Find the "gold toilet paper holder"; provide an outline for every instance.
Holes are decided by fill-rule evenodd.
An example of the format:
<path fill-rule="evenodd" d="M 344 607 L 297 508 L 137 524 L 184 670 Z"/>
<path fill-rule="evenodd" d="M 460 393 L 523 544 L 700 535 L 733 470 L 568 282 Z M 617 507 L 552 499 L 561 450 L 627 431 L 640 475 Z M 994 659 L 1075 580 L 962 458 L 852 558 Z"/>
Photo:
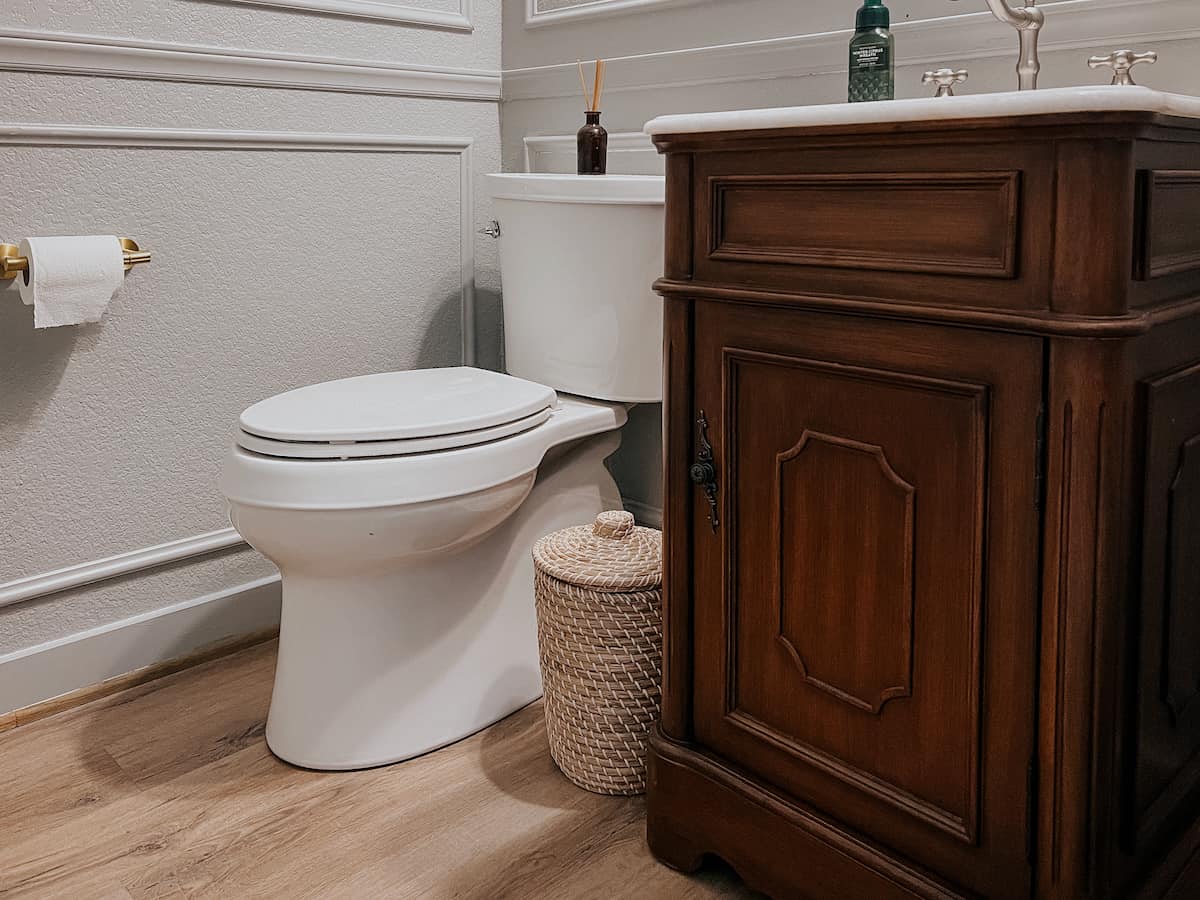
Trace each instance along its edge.
<path fill-rule="evenodd" d="M 0 279 L 12 279 L 20 272 L 27 272 L 29 268 L 29 260 L 25 257 L 20 255 L 19 246 L 8 243 L 0 243 Z M 151 262 L 151 253 L 142 250 L 134 240 L 127 238 L 121 238 L 120 243 L 123 250 L 124 268 L 127 272 L 135 265 Z"/>

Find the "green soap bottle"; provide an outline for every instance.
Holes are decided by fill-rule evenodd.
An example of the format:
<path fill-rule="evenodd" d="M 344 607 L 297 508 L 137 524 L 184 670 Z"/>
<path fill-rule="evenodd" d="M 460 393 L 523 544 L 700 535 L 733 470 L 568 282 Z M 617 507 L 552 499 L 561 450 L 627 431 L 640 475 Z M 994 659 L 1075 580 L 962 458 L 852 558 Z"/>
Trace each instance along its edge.
<path fill-rule="evenodd" d="M 858 10 L 856 20 L 856 32 L 850 43 L 849 52 L 849 87 L 848 98 L 850 102 L 894 100 L 894 38 L 890 30 L 890 13 L 882 0 L 864 0 L 864 6 Z"/>

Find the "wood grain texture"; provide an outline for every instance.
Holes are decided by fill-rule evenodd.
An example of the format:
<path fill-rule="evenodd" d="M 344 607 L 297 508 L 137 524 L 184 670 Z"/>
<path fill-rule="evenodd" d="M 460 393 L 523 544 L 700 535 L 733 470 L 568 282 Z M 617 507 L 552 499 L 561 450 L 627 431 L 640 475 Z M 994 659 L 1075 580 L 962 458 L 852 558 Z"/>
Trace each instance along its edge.
<path fill-rule="evenodd" d="M 1198 189 L 1196 180 L 1200 175 L 1200 160 L 1195 143 L 1172 134 L 1157 139 L 1135 142 L 1133 167 L 1138 174 L 1135 222 L 1134 273 L 1129 292 L 1131 308 L 1151 309 L 1167 305 L 1176 305 L 1200 294 L 1200 229 L 1195 221 L 1200 209 L 1196 201 Z M 1165 192 L 1154 185 L 1161 172 L 1168 182 Z M 1157 277 L 1149 277 L 1155 268 Z"/>
<path fill-rule="evenodd" d="M 1189 805 L 1195 808 L 1200 787 L 1200 711 L 1195 704 L 1200 687 L 1200 583 L 1197 577 L 1197 548 L 1200 543 L 1200 364 L 1176 369 L 1156 372 L 1140 385 L 1145 401 L 1142 437 L 1144 441 L 1140 607 L 1139 675 L 1137 679 L 1136 727 L 1132 748 L 1139 758 L 1124 821 L 1130 846 L 1143 848 Z"/>
<path fill-rule="evenodd" d="M 1200 896 L 1200 461 L 1200 124 L 1147 115 L 1083 113 L 1024 121 L 935 122 L 665 136 L 656 143 L 679 166 L 666 211 L 678 260 L 691 234 L 691 271 L 657 282 L 688 345 L 673 350 L 689 364 L 669 366 L 666 394 L 677 447 L 690 439 L 682 409 L 707 410 L 722 526 L 710 529 L 681 451 L 667 455 L 665 550 L 674 585 L 664 596 L 668 682 L 675 664 L 686 674 L 664 697 L 664 731 L 653 744 L 648 839 L 658 857 L 686 869 L 707 853 L 723 854 L 753 882 L 780 896 L 810 898 L 940 896 L 1064 900 Z M 943 260 L 921 255 L 938 232 L 912 203 L 938 181 L 969 210 Z M 1006 171 L 1021 194 L 1010 219 L 1001 196 L 987 181 Z M 1015 243 L 1011 273 L 1002 267 L 1006 243 Z"/>
<path fill-rule="evenodd" d="M 675 209 L 688 209 L 688 214 L 667 219 L 665 228 L 664 271 L 667 277 L 678 280 L 689 280 L 693 273 L 692 243 L 693 219 L 690 211 L 692 175 L 692 157 L 682 154 L 671 157 L 667 162 L 665 178 L 665 194 L 668 203 Z"/>
<path fill-rule="evenodd" d="M 778 543 L 779 620 L 777 638 L 795 661 L 804 682 L 876 717 L 890 700 L 912 695 L 914 528 L 915 488 L 895 472 L 881 446 L 805 429 L 796 445 L 776 455 L 774 515 L 781 531 Z M 882 540 L 860 541 L 864 524 L 860 515 L 827 518 L 815 524 L 808 516 L 813 509 L 831 509 L 830 492 L 847 492 L 844 508 L 870 511 L 879 517 L 875 527 Z M 842 547 L 855 547 L 855 564 L 848 567 L 828 564 Z M 884 636 L 880 643 L 863 640 L 864 634 Z M 845 646 L 856 646 L 854 654 L 845 654 Z M 845 597 L 845 605 L 833 601 Z"/>
<path fill-rule="evenodd" d="M 786 149 L 693 154 L 693 281 L 704 284 L 806 293 L 837 298 L 871 298 L 881 303 L 916 302 L 933 307 L 1034 311 L 1045 309 L 1052 270 L 1035 249 L 1051 241 L 1053 224 L 1054 166 L 1047 148 L 1014 141 L 989 146 L 948 145 L 935 153 L 899 142 L 866 164 L 865 155 L 807 143 Z"/>
<path fill-rule="evenodd" d="M 322 773 L 297 769 L 272 757 L 262 738 L 274 667 L 274 644 L 265 644 L 0 735 L 0 767 L 5 784 L 0 819 L 0 896 L 40 898 L 261 897 L 515 898 L 544 897 L 637 897 L 690 898 L 754 896 L 728 870 L 714 869 L 689 878 L 656 863 L 644 845 L 642 800 L 602 797 L 577 789 L 558 772 L 549 758 L 540 702 L 458 744 L 403 764 L 360 772 Z"/>
<path fill-rule="evenodd" d="M 693 520 L 693 497 L 691 491 L 667 491 L 664 500 L 664 542 L 671 542 L 670 550 L 664 547 L 663 593 L 677 599 L 664 610 L 664 641 L 663 694 L 671 699 L 663 704 L 662 725 L 668 735 L 684 741 L 691 736 L 692 665 L 691 618 L 692 564 L 690 542 Z M 680 299 L 666 298 L 664 302 L 664 365 L 667 382 L 683 386 L 664 396 L 663 411 L 664 468 L 669 474 L 687 471 L 693 459 L 695 418 L 690 387 L 692 372 L 692 305 Z"/>
<path fill-rule="evenodd" d="M 1026 771 L 1033 748 L 1033 672 L 1020 662 L 1035 653 L 1036 622 L 1033 608 L 1019 601 L 1036 589 L 1037 517 L 1033 494 L 1033 453 L 1035 417 L 1024 415 L 1041 393 L 1041 345 L 1033 338 L 944 331 L 913 324 L 707 302 L 695 304 L 695 403 L 708 409 L 723 491 L 723 524 L 717 535 L 696 539 L 696 572 L 691 598 L 695 652 L 694 727 L 697 740 L 864 834 L 984 895 L 1009 897 L 997 885 L 1015 883 L 1027 868 L 1024 835 L 1007 829 L 1025 807 Z M 802 478 L 778 480 L 778 461 L 803 441 L 806 431 L 835 436 L 884 455 L 886 472 L 875 454 L 844 449 L 809 460 L 821 467 Z M 821 685 L 814 685 L 780 639 L 781 621 L 800 634 Z"/>
<path fill-rule="evenodd" d="M 1136 185 L 1133 157 L 1133 141 L 1115 139 L 1099 132 L 1071 140 L 1059 140 L 1053 145 L 1056 152 L 1053 244 L 1038 248 L 1039 254 L 1052 261 L 1051 307 L 1058 313 L 1097 316 L 1121 315 L 1129 308 L 1128 290 L 1132 279 L 1132 251 L 1136 226 L 1134 213 Z M 1095 188 L 1098 184 L 1106 185 L 1102 191 Z"/>
<path fill-rule="evenodd" d="M 1144 225 L 1137 270 L 1139 278 L 1156 279 L 1171 275 L 1192 272 L 1200 269 L 1200 229 L 1195 228 L 1194 215 L 1200 203 L 1200 171 L 1152 171 L 1146 173 L 1142 187 L 1145 192 Z"/>
<path fill-rule="evenodd" d="M 718 853 L 747 875 L 750 884 L 777 898 L 808 900 L 965 900 L 966 896 L 925 871 L 887 853 L 834 822 L 821 817 L 763 781 L 712 754 L 682 745 L 659 734 L 653 735 L 648 802 L 648 843 L 657 857 L 683 871 L 697 870 L 708 853 Z"/>
<path fill-rule="evenodd" d="M 654 285 L 659 294 L 686 299 L 721 299 L 743 303 L 830 311 L 963 327 L 971 327 L 1051 337 L 1072 337 L 1098 339 L 1130 338 L 1144 334 L 1157 327 L 1200 314 L 1200 292 L 1190 293 L 1179 302 L 1134 310 L 1118 316 L 1100 317 L 1057 314 L 1042 311 L 1021 313 L 965 307 L 937 306 L 918 302 L 892 301 L 791 293 L 781 290 L 763 290 L 659 279 Z"/>
<path fill-rule="evenodd" d="M 1013 172 L 949 173 L 945 172 L 802 175 L 731 175 L 710 177 L 712 219 L 708 252 L 711 259 L 897 272 L 925 272 L 1011 279 L 1015 274 L 1020 196 L 1020 175 Z M 811 221 L 812 227 L 795 228 L 797 221 Z"/>

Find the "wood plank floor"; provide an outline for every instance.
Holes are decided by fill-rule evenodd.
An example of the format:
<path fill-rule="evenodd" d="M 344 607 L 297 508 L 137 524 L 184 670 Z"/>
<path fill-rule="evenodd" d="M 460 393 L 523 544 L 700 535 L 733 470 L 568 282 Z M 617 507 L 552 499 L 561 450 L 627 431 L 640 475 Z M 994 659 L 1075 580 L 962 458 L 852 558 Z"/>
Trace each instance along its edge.
<path fill-rule="evenodd" d="M 655 863 L 644 846 L 643 800 L 592 795 L 570 784 L 549 760 L 540 701 L 455 746 L 398 765 L 363 772 L 319 773 L 298 769 L 273 758 L 262 739 L 276 651 L 273 641 L 0 735 L 0 894 L 6 897 L 69 898 L 231 897 L 481 898 L 690 898 L 754 896 L 727 869 L 711 868 L 687 877 Z"/>

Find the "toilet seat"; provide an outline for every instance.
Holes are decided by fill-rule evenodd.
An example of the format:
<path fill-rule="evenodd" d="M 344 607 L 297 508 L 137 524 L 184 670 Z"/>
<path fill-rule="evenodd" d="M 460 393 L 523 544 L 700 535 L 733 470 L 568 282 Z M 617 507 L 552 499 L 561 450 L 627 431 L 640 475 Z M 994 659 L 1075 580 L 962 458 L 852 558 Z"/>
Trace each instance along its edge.
<path fill-rule="evenodd" d="M 239 446 L 252 452 L 279 458 L 303 460 L 345 460 L 427 453 L 476 445 L 502 439 L 541 425 L 550 418 L 552 410 L 548 408 L 534 414 L 503 425 L 454 434 L 420 438 L 343 442 L 282 441 L 263 438 L 240 430 L 235 440 Z"/>
<path fill-rule="evenodd" d="M 265 455 L 234 444 L 222 473 L 221 491 L 229 501 L 244 505 L 297 510 L 345 510 L 413 504 L 463 496 L 525 477 L 532 477 L 547 452 L 554 447 L 583 437 L 618 430 L 626 420 L 625 407 L 562 395 L 544 423 L 499 440 L 427 453 L 414 453 L 346 459 L 311 459 Z"/>
<path fill-rule="evenodd" d="M 466 367 L 384 373 L 354 377 L 295 389 L 259 402 L 243 412 L 235 443 L 248 451 L 278 458 L 304 460 L 348 460 L 425 453 L 473 446 L 509 437 L 546 423 L 556 402 L 556 391 L 543 385 L 499 373 Z"/>

